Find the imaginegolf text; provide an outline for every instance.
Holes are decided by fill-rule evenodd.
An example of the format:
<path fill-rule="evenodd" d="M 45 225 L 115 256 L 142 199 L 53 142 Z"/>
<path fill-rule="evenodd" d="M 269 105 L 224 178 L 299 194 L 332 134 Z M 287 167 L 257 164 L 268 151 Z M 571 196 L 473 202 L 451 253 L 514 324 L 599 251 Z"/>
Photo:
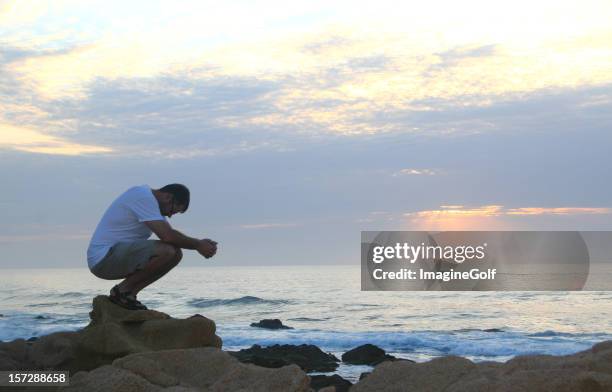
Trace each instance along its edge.
<path fill-rule="evenodd" d="M 497 272 L 497 269 L 488 269 L 484 271 L 475 268 L 468 271 L 455 271 L 453 268 L 448 271 L 425 271 L 419 268 L 418 272 L 410 269 L 403 268 L 398 271 L 384 271 L 381 269 L 375 269 L 372 274 L 375 280 L 441 280 L 445 282 L 453 280 L 494 280 Z"/>

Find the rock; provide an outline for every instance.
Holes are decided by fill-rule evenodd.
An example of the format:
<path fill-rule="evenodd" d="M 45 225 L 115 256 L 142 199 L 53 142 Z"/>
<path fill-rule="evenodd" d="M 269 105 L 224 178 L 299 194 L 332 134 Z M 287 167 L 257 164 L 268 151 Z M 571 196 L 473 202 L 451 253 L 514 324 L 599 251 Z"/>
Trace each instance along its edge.
<path fill-rule="evenodd" d="M 488 329 L 482 330 L 485 332 L 503 332 L 503 330 L 496 328 L 490 328 L 492 329 Z"/>
<path fill-rule="evenodd" d="M 277 319 L 265 319 L 261 320 L 257 323 L 251 323 L 250 325 L 251 327 L 255 327 L 269 329 L 293 329 L 292 327 L 286 326 L 282 324 L 281 320 Z"/>
<path fill-rule="evenodd" d="M 38 337 L 31 337 L 27 339 L 28 342 L 32 342 L 38 340 Z"/>
<path fill-rule="evenodd" d="M 354 365 L 369 365 L 373 366 L 388 360 L 397 360 L 396 357 L 386 354 L 384 350 L 372 344 L 365 344 L 349 351 L 342 355 L 342 361 Z"/>
<path fill-rule="evenodd" d="M 18 339 L 11 342 L 5 343 L 0 343 L 0 370 L 23 370 L 21 365 L 25 360 L 26 356 L 25 355 L 28 345 L 24 339 Z"/>
<path fill-rule="evenodd" d="M 331 376 L 321 375 L 310 375 L 310 387 L 317 391 L 321 390 L 321 389 L 326 387 L 331 386 L 335 387 L 335 392 L 347 392 L 352 385 L 350 381 L 343 379 L 340 375 L 335 374 Z"/>
<path fill-rule="evenodd" d="M 79 337 L 77 332 L 59 332 L 53 334 L 39 337 L 36 341 L 32 342 L 27 353 L 28 361 L 34 369 L 63 369 L 63 366 L 68 364 L 81 357 L 77 352 L 78 341 Z"/>
<path fill-rule="evenodd" d="M 90 370 L 103 365 L 110 364 L 114 359 L 138 352 L 193 348 L 210 346 L 220 348 L 223 342 L 215 333 L 216 327 L 214 322 L 204 317 L 199 317 L 184 319 L 175 319 L 163 313 L 152 310 L 127 310 L 110 302 L 106 296 L 99 296 L 93 299 L 93 309 L 90 313 L 91 323 L 79 332 L 60 332 L 41 337 L 34 341 L 28 342 L 21 339 L 8 343 L 0 343 L 0 370 L 8 370 L 15 366 L 22 370 L 52 369 L 61 370 L 69 370 L 71 374 L 81 370 Z"/>
<path fill-rule="evenodd" d="M 372 391 L 392 391 L 409 390 L 433 392 L 484 392 L 495 391 L 503 392 L 524 391 L 543 392 L 547 391 L 564 392 L 597 392 L 612 391 L 612 340 L 597 344 L 588 350 L 571 355 L 563 356 L 536 355 L 516 357 L 505 363 L 486 362 L 475 364 L 468 360 L 460 357 L 441 357 L 425 363 L 385 362 L 376 367 L 368 377 L 361 380 L 351 388 L 351 392 Z"/>
<path fill-rule="evenodd" d="M 2 314 L 0 314 L 0 318 L 3 317 L 5 316 Z"/>
<path fill-rule="evenodd" d="M 367 377 L 367 376 L 371 374 L 371 372 L 364 372 L 360 374 L 359 380 L 361 380 Z"/>
<path fill-rule="evenodd" d="M 263 348 L 258 345 L 253 345 L 251 348 L 229 353 L 242 362 L 247 363 L 251 363 L 260 366 L 274 368 L 285 366 L 289 364 L 295 364 L 307 372 L 311 372 L 315 371 L 322 372 L 330 372 L 337 369 L 339 360 L 334 355 L 321 351 L 317 346 L 304 344 L 299 346 L 293 345 L 275 345 Z"/>
<path fill-rule="evenodd" d="M 458 379 L 475 369 L 476 365 L 470 361 L 460 357 L 449 356 L 435 359 L 429 362 L 422 364 L 405 361 L 384 362 L 376 367 L 372 373 L 351 388 L 351 392 L 370 391 L 409 391 L 432 392 L 444 391 Z"/>
<path fill-rule="evenodd" d="M 64 392 L 89 391 L 93 392 L 112 391 L 171 391 L 175 392 L 200 391 L 212 391 L 295 392 L 309 392 L 309 377 L 295 365 L 288 366 L 277 369 L 269 369 L 243 364 L 228 354 L 216 348 L 207 347 L 193 349 L 169 350 L 132 354 L 89 372 L 80 372 L 71 377 L 70 385 L 59 389 Z"/>
<path fill-rule="evenodd" d="M 39 315 L 35 317 L 35 319 L 40 320 L 48 319 L 49 318 L 41 315 Z"/>

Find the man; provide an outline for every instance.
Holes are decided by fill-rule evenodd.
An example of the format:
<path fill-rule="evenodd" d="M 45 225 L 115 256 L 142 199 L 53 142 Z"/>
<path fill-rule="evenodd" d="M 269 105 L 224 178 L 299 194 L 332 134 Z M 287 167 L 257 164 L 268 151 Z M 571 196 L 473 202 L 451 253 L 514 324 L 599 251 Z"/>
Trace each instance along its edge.
<path fill-rule="evenodd" d="M 136 297 L 140 291 L 162 277 L 179 263 L 182 257 L 182 249 L 194 249 L 207 259 L 214 256 L 217 250 L 217 243 L 209 239 L 198 239 L 187 236 L 172 228 L 166 219 L 177 213 L 184 213 L 189 206 L 190 194 L 188 188 L 181 184 L 170 184 L 158 189 L 153 189 L 146 185 L 132 187 L 117 198 L 106 211 L 92 236 L 87 252 L 88 266 L 92 273 L 99 278 L 111 280 L 125 279 L 111 289 L 109 299 L 118 305 L 128 309 L 147 309 Z M 153 231 L 160 240 L 147 240 Z"/>

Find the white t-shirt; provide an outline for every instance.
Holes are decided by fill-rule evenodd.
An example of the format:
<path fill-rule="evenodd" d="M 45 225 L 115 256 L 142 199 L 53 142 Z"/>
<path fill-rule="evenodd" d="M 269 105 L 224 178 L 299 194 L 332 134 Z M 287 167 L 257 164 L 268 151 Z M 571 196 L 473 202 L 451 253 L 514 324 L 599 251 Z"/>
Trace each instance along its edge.
<path fill-rule="evenodd" d="M 112 246 L 118 242 L 145 240 L 149 238 L 152 232 L 144 222 L 149 221 L 165 220 L 160 211 L 158 202 L 147 184 L 130 188 L 116 199 L 108 208 L 101 219 L 91 239 L 87 252 L 88 265 L 90 269 L 105 257 Z"/>

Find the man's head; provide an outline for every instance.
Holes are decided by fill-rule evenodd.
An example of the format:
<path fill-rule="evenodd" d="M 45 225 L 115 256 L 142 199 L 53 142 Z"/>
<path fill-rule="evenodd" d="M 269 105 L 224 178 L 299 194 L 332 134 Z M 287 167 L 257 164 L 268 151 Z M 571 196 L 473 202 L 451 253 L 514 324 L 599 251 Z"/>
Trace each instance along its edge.
<path fill-rule="evenodd" d="M 156 196 L 159 204 L 162 215 L 170 217 L 174 214 L 179 213 L 184 213 L 188 208 L 190 200 L 190 194 L 189 190 L 185 185 L 179 184 L 169 184 L 159 189 Z"/>

